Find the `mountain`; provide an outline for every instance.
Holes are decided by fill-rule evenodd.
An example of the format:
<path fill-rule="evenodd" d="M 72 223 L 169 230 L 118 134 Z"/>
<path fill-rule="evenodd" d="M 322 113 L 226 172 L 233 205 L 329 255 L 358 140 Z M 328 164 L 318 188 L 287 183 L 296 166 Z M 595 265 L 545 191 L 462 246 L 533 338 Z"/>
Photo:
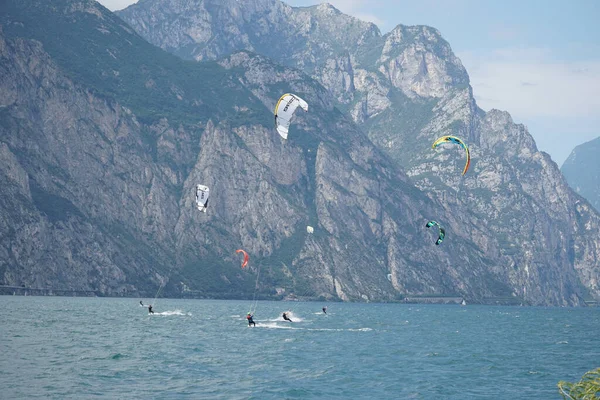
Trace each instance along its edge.
<path fill-rule="evenodd" d="M 575 148 L 563 164 L 561 170 L 571 188 L 587 200 L 596 210 L 600 210 L 600 158 L 597 156 L 600 151 L 600 138 L 595 139 L 580 145 Z"/>
<path fill-rule="evenodd" d="M 66 290 L 92 290 L 105 295 L 152 294 L 167 277 L 170 266 L 178 266 L 178 252 L 173 247 L 184 181 L 197 157 L 200 133 L 212 116 L 229 114 L 212 92 L 220 83 L 227 84 L 223 69 L 217 66 L 186 63 L 153 47 L 138 36 L 118 18 L 93 1 L 58 1 L 50 3 L 27 1 L 1 3 L 0 55 L 3 61 L 0 76 L 2 98 L 1 119 L 2 178 L 1 211 L 0 277 L 5 285 Z M 232 86 L 227 102 L 239 101 L 237 89 Z M 199 74 L 210 78 L 205 80 L 189 79 Z M 245 102 L 253 101 L 243 89 Z M 140 62 L 131 64 L 129 58 Z M 171 124 L 163 117 L 169 115 Z"/>
<path fill-rule="evenodd" d="M 597 246 L 593 238 L 584 233 L 590 229 L 582 221 L 597 226 L 599 216 L 575 196 L 548 155 L 537 150 L 533 139 L 522 125 L 515 124 L 508 113 L 496 110 L 486 113 L 478 107 L 474 99 L 466 70 L 436 29 L 425 26 L 398 26 L 383 36 L 374 25 L 345 15 L 328 4 L 303 8 L 290 7 L 276 0 L 246 2 L 199 0 L 184 2 L 169 0 L 146 0 L 117 13 L 149 41 L 184 58 L 202 60 L 219 58 L 231 51 L 265 49 L 266 54 L 285 65 L 293 66 L 312 76 L 327 88 L 341 110 L 349 114 L 375 145 L 408 174 L 416 185 L 442 204 L 446 215 L 462 213 L 459 234 L 473 239 L 485 253 L 498 261 L 498 271 L 519 297 L 543 299 L 549 291 L 544 285 L 554 277 L 575 273 L 594 298 L 598 296 L 598 258 L 582 248 L 588 249 L 595 254 Z M 473 160 L 471 169 L 463 179 L 456 174 L 463 160 L 460 152 L 450 149 L 443 152 L 430 150 L 430 145 L 437 137 L 448 134 L 460 136 L 469 143 Z M 172 40 L 176 37 L 186 37 L 185 45 L 177 46 Z M 232 33 L 245 40 L 232 40 Z"/>
<path fill-rule="evenodd" d="M 333 56 L 359 43 L 365 43 L 381 35 L 376 26 L 345 15 L 327 3 L 314 7 L 294 8 L 278 0 L 253 0 L 249 1 L 225 0 L 195 0 L 191 1 L 169 0 L 165 1 L 141 0 L 134 5 L 116 13 L 150 42 L 185 59 L 210 60 L 244 49 L 258 53 L 277 60 L 285 60 L 284 65 L 310 70 Z"/>
<path fill-rule="evenodd" d="M 258 267 L 262 267 L 262 296 L 274 296 L 276 286 L 287 290 L 286 294 L 353 300 L 392 300 L 402 298 L 402 293 L 467 293 L 475 299 L 505 294 L 498 277 L 486 271 L 487 261 L 467 239 L 448 244 L 461 257 L 470 256 L 478 267 L 460 280 L 444 274 L 445 264 L 458 264 L 459 257 L 442 251 L 424 252 L 423 241 L 432 239 L 420 228 L 439 205 L 424 195 L 372 145 L 355 124 L 335 108 L 327 90 L 306 75 L 278 65 L 261 56 L 243 52 L 216 63 L 184 62 L 148 44 L 112 14 L 93 1 L 62 0 L 53 2 L 13 1 L 2 4 L 1 58 L 2 122 L 2 194 L 2 262 L 0 272 L 5 285 L 91 291 L 104 295 L 151 295 L 164 282 L 170 282 L 164 293 L 175 296 L 249 297 Z M 300 94 L 311 103 L 311 113 L 297 122 L 286 144 L 273 129 L 271 109 L 285 86 Z M 198 213 L 193 204 L 195 185 L 200 182 L 212 187 L 211 208 L 208 214 Z M 234 250 L 241 247 L 250 252 L 252 269 L 241 271 Z M 308 223 L 318 228 L 313 236 L 306 233 Z M 386 276 L 391 272 L 397 278 L 391 283 Z"/>
<path fill-rule="evenodd" d="M 181 56 L 186 48 L 194 51 L 201 63 L 180 59 L 151 45 L 113 14 L 92 0 L 10 0 L 0 4 L 0 185 L 0 283 L 5 285 L 93 291 L 101 295 L 152 296 L 164 282 L 167 296 L 251 298 L 257 276 L 261 298 L 293 297 L 369 301 L 396 301 L 408 296 L 461 296 L 473 302 L 577 305 L 598 296 L 598 245 L 586 230 L 598 227 L 598 214 L 569 190 L 549 156 L 537 151 L 531 137 L 504 112 L 481 112 L 472 98 L 466 73 L 437 32 L 428 28 L 397 28 L 395 39 L 328 6 L 295 9 L 274 1 L 241 2 L 236 15 L 231 9 L 235 2 L 139 2 L 138 7 L 159 6 L 153 18 L 174 37 L 185 38 L 175 7 L 163 16 L 163 5 L 203 7 L 206 26 L 194 26 L 197 32 L 223 32 L 232 36 L 197 46 L 182 39 L 167 49 Z M 298 115 L 285 142 L 273 129 L 272 110 L 281 93 L 295 92 L 309 102 L 309 113 Z M 428 148 L 434 136 L 452 129 L 466 129 L 474 160 L 466 179 L 458 179 L 463 155 L 447 148 L 435 153 Z M 423 68 L 405 65 L 386 75 L 372 70 L 384 49 L 389 57 L 429 60 Z M 205 215 L 194 208 L 194 188 L 199 182 L 211 187 L 211 205 Z M 435 247 L 433 233 L 423 227 L 430 218 L 442 222 L 448 232 L 443 244 Z M 278 38 L 291 49 L 279 60 L 273 36 L 287 29 L 297 34 Z M 251 256 L 249 268 L 241 270 L 235 250 L 243 247 Z M 376 135 L 387 128 L 394 143 L 383 146 Z M 415 117 L 394 119 L 393 107 Z M 350 24 L 337 35 L 330 24 Z M 411 36 L 408 44 L 398 40 L 398 34 Z M 200 18 L 187 9 L 185 18 Z M 314 235 L 307 233 L 306 225 L 315 227 Z M 429 37 L 438 44 L 420 43 Z"/>

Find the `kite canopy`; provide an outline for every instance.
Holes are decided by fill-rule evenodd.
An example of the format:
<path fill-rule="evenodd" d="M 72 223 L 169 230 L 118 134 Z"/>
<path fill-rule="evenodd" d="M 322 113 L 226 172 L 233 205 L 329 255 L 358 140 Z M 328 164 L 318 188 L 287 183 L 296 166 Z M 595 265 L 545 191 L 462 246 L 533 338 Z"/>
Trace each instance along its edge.
<path fill-rule="evenodd" d="M 440 143 L 447 142 L 457 144 L 463 147 L 466 152 L 466 163 L 462 173 L 463 176 L 469 168 L 470 164 L 470 154 L 469 150 L 467 146 L 460 138 L 453 136 L 442 136 L 433 143 L 432 148 L 435 149 Z"/>
<path fill-rule="evenodd" d="M 248 264 L 249 258 L 248 254 L 243 250 L 242 249 L 238 249 L 237 251 L 236 249 L 236 253 L 241 253 L 243 254 L 243 258 L 241 266 L 241 268 L 247 267 L 245 266 Z"/>
<path fill-rule="evenodd" d="M 294 113 L 299 105 L 306 113 L 308 110 L 308 104 L 301 98 L 293 94 L 287 93 L 282 96 L 277 103 L 274 111 L 275 119 L 275 125 L 279 134 L 283 139 L 287 139 L 289 127 Z"/>
<path fill-rule="evenodd" d="M 205 212 L 206 212 L 208 205 L 209 192 L 209 188 L 206 186 L 198 184 L 196 188 L 196 203 L 198 210 Z"/>
<path fill-rule="evenodd" d="M 426 225 L 427 228 L 429 228 L 435 225 L 436 226 L 437 226 L 439 230 L 439 234 L 438 238 L 435 243 L 437 245 L 441 244 L 445 237 L 445 229 L 440 226 L 436 221 L 429 221 Z"/>

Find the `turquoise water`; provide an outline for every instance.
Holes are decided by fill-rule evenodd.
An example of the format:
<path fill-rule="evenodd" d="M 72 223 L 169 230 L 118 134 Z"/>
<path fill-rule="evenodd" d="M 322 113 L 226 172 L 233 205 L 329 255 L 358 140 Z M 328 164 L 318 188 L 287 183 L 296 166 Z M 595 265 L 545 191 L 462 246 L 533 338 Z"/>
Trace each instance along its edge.
<path fill-rule="evenodd" d="M 251 302 L 158 299 L 152 316 L 133 299 L 0 296 L 0 399 L 38 398 L 51 399 L 348 399 L 454 399 L 477 398 L 502 399 L 560 399 L 556 386 L 559 380 L 577 380 L 587 371 L 600 366 L 600 309 L 551 308 L 329 303 L 327 316 L 321 312 L 322 303 L 259 302 L 255 317 L 257 328 L 248 328 L 244 318 Z M 294 323 L 282 321 L 281 313 L 289 308 Z"/>

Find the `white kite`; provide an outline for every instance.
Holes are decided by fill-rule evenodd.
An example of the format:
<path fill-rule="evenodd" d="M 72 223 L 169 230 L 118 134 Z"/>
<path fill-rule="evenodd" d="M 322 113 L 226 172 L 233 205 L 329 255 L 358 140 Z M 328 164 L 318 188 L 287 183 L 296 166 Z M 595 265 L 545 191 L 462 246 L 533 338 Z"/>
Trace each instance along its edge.
<path fill-rule="evenodd" d="M 287 139 L 289 127 L 295 111 L 300 106 L 306 113 L 308 110 L 308 104 L 301 98 L 293 94 L 287 93 L 282 96 L 277 103 L 274 113 L 275 117 L 275 124 L 278 132 L 283 139 Z"/>
<path fill-rule="evenodd" d="M 196 204 L 199 210 L 203 212 L 206 212 L 208 206 L 209 192 L 209 188 L 206 186 L 198 184 L 196 188 Z"/>

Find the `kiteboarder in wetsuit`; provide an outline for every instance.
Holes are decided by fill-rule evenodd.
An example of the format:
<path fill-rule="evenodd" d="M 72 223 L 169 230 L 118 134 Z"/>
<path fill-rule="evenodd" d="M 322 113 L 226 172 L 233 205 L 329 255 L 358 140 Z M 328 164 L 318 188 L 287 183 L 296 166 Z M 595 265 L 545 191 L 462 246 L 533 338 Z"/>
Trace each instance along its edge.
<path fill-rule="evenodd" d="M 326 314 L 327 307 L 326 306 L 322 308 L 323 313 Z"/>
<path fill-rule="evenodd" d="M 256 324 L 253 320 L 253 315 L 249 312 L 248 312 L 246 317 L 248 321 L 248 326 L 255 326 Z"/>
<path fill-rule="evenodd" d="M 289 317 L 287 312 L 284 312 L 282 315 L 283 319 L 290 322 L 293 322 Z"/>
<path fill-rule="evenodd" d="M 148 309 L 149 315 L 150 313 L 154 314 L 154 313 L 152 309 L 152 305 L 144 305 L 142 301 L 140 301 L 140 305 L 144 307 L 147 307 Z"/>

